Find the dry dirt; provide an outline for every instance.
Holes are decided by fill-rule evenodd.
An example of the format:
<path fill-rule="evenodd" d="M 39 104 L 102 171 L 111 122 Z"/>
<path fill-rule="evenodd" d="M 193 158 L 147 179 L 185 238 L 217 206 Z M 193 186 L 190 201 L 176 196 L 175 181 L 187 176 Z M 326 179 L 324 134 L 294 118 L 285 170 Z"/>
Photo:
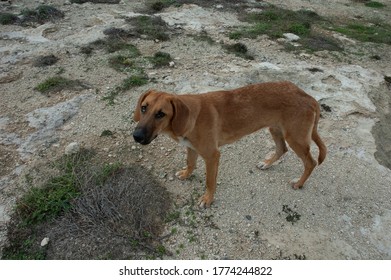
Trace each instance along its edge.
<path fill-rule="evenodd" d="M 391 172 L 389 168 L 390 135 L 385 122 L 389 121 L 390 88 L 384 78 L 391 76 L 391 46 L 360 42 L 335 34 L 344 46 L 345 52 L 286 52 L 280 42 L 263 35 L 255 39 L 241 39 L 255 60 L 247 60 L 225 52 L 220 43 L 235 43 L 227 37 L 231 27 L 243 24 L 238 18 L 233 1 L 222 1 L 202 7 L 195 5 L 172 6 L 160 12 L 160 16 L 175 30 L 167 42 L 136 38 L 130 40 L 146 57 L 159 51 L 170 53 L 174 63 L 171 67 L 147 68 L 146 72 L 152 81 L 146 85 L 119 94 L 112 106 L 101 99 L 127 76 L 107 66 L 109 54 L 101 52 L 88 57 L 79 51 L 82 46 L 105 36 L 102 31 L 110 27 L 126 28 L 129 24 L 125 20 L 144 9 L 143 1 L 122 0 L 119 4 L 71 4 L 67 1 L 16 1 L 0 1 L 0 9 L 15 12 L 44 3 L 53 5 L 65 13 L 64 19 L 31 27 L 1 24 L 0 39 L 0 241 L 4 245 L 6 224 L 16 199 L 29 185 L 26 179 L 43 180 L 33 176 L 52 159 L 61 156 L 69 143 L 78 141 L 83 147 L 95 149 L 103 162 L 117 162 L 140 165 L 148 169 L 172 195 L 180 220 L 167 224 L 164 245 L 174 259 L 391 259 Z M 254 166 L 274 149 L 271 137 L 264 131 L 246 137 L 234 144 L 223 147 L 215 202 L 209 210 L 198 210 L 193 203 L 203 191 L 205 178 L 202 159 L 192 179 L 183 182 L 175 179 L 174 173 L 185 165 L 185 150 L 163 135 L 148 146 L 138 146 L 130 136 L 135 124 L 132 120 L 133 109 L 140 94 L 151 87 L 177 94 L 239 87 L 247 84 L 281 79 L 293 81 L 318 100 L 323 108 L 319 131 L 329 150 L 326 161 L 316 169 L 304 189 L 292 190 L 287 183 L 301 173 L 302 165 L 293 152 L 289 152 L 282 163 L 266 171 L 260 171 Z M 391 4 L 387 1 L 385 8 L 376 10 L 367 8 L 359 1 L 336 0 L 330 1 L 270 1 L 266 2 L 294 10 L 305 8 L 329 18 L 349 17 L 353 19 L 377 18 L 391 24 Z M 68 78 L 81 80 L 91 85 L 90 89 L 64 91 L 47 97 L 33 89 L 36 85 L 57 73 Z M 35 57 L 52 54 L 60 59 L 55 65 L 44 67 L 33 67 Z M 205 30 L 215 43 L 194 39 Z M 247 6 L 262 9 L 261 1 L 249 1 Z M 114 131 L 114 137 L 101 137 L 102 130 Z"/>

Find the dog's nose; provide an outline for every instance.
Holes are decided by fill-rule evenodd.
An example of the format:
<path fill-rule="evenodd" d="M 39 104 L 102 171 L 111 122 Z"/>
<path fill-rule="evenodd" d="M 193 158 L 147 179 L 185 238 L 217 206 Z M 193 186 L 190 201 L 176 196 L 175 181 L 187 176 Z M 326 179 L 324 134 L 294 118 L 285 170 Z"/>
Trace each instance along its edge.
<path fill-rule="evenodd" d="M 133 133 L 133 137 L 136 142 L 143 144 L 145 141 L 145 133 L 144 129 L 140 128 L 136 128 Z"/>

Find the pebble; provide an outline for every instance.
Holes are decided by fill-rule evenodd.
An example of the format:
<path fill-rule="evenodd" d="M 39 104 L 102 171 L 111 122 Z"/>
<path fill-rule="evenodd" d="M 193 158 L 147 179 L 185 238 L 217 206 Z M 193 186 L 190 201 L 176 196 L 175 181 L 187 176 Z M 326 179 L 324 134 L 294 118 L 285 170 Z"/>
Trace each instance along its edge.
<path fill-rule="evenodd" d="M 283 36 L 289 41 L 297 41 L 301 38 L 295 34 L 291 33 L 284 33 Z"/>
<path fill-rule="evenodd" d="M 68 155 L 75 154 L 79 152 L 80 150 L 80 144 L 77 142 L 74 142 L 70 143 L 70 144 L 66 146 L 65 150 L 65 154 Z"/>
<path fill-rule="evenodd" d="M 41 247 L 42 247 L 46 246 L 49 242 L 51 240 L 47 237 L 46 237 L 41 241 L 41 245 L 40 243 Z"/>

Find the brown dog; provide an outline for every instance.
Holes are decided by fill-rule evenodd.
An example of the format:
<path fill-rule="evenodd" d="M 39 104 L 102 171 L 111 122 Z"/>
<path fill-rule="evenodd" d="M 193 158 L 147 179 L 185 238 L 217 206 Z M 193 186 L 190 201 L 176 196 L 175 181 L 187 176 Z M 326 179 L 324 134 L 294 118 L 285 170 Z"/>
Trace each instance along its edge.
<path fill-rule="evenodd" d="M 204 159 L 206 166 L 206 192 L 200 199 L 200 205 L 208 207 L 213 202 L 220 155 L 219 146 L 233 142 L 244 136 L 268 126 L 276 145 L 276 150 L 272 157 L 264 160 L 258 167 L 262 169 L 268 168 L 288 151 L 285 140 L 304 163 L 304 172 L 298 181 L 293 182 L 293 188 L 297 189 L 303 186 L 317 164 L 311 155 L 310 150 L 311 139 L 315 142 L 319 149 L 318 165 L 326 158 L 327 149 L 317 132 L 317 127 L 320 115 L 320 108 L 318 102 L 291 82 L 271 82 L 246 86 L 235 90 L 219 91 L 199 94 L 174 95 L 163 92 L 151 90 L 141 95 L 135 110 L 134 120 L 139 122 L 133 133 L 135 141 L 144 145 L 148 144 L 161 133 L 167 134 L 176 141 L 187 147 L 187 168 L 176 173 L 178 179 L 186 179 L 191 175 L 196 166 L 198 154 Z"/>

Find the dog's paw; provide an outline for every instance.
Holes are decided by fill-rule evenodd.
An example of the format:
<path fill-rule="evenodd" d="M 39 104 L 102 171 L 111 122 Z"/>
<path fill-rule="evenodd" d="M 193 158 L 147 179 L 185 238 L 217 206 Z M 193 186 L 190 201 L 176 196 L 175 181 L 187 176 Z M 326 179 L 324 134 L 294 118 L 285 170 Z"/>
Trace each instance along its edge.
<path fill-rule="evenodd" d="M 209 208 L 213 201 L 214 200 L 213 195 L 210 195 L 206 193 L 204 195 L 200 197 L 198 205 L 199 205 L 199 207 L 204 209 L 205 208 Z"/>
<path fill-rule="evenodd" d="M 256 167 L 262 170 L 264 170 L 268 169 L 271 165 L 269 164 L 265 161 L 262 161 L 258 163 Z"/>
<path fill-rule="evenodd" d="M 295 179 L 294 179 L 290 181 L 290 185 L 291 185 L 293 189 L 298 189 L 302 188 L 302 185 L 298 184 L 299 180 L 299 178 Z"/>
<path fill-rule="evenodd" d="M 175 173 L 177 174 L 175 174 L 178 179 L 183 180 L 188 179 L 186 178 L 190 177 L 191 173 L 190 175 L 188 171 L 187 170 L 187 169 L 183 169 L 185 170 L 181 170 L 177 172 Z"/>

